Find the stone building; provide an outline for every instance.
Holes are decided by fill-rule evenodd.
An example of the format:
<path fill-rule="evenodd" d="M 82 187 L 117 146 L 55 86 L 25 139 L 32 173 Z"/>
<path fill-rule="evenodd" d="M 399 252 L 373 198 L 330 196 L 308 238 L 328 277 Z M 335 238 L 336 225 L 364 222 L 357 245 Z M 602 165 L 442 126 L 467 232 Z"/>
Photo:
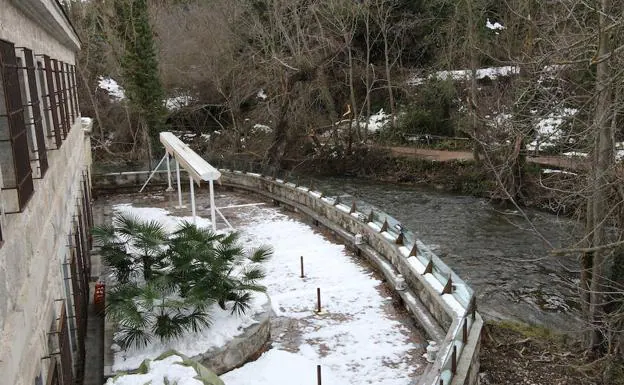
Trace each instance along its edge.
<path fill-rule="evenodd" d="M 57 0 L 0 0 L 0 188 L 0 319 L 0 385 L 49 385 L 81 383 L 84 365 L 84 343 L 89 292 L 90 246 L 89 228 L 92 222 L 90 207 L 90 120 L 80 118 L 76 79 L 76 54 L 80 48 L 79 37 Z"/>

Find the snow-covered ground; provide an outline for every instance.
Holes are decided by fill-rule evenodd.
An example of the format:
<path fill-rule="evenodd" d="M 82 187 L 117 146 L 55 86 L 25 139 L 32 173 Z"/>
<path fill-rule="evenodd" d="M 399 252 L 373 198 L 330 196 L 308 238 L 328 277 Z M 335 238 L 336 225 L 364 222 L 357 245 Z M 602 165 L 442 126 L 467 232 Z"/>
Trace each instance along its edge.
<path fill-rule="evenodd" d="M 282 214 L 275 208 L 254 206 L 240 216 L 244 223 L 239 229 L 242 243 L 249 249 L 265 243 L 274 247 L 274 255 L 264 266 L 268 277 L 264 281 L 278 319 L 291 320 L 297 324 L 296 337 L 291 339 L 289 335 L 275 335 L 272 348 L 255 361 L 222 376 L 227 385 L 248 385 L 251 378 L 254 385 L 283 385 L 316 383 L 316 365 L 321 365 L 324 385 L 351 384 L 408 385 L 420 367 L 413 362 L 421 362 L 422 346 L 416 345 L 421 342 L 409 328 L 391 316 L 387 308 L 392 306 L 392 299 L 380 291 L 381 281 L 346 254 L 344 246 L 331 242 L 309 226 Z M 115 370 L 134 367 L 146 358 L 155 358 L 164 351 L 173 349 L 190 357 L 211 347 L 224 344 L 246 325 L 253 323 L 253 319 L 238 319 L 225 314 L 214 318 L 212 327 L 165 346 L 154 344 L 140 351 L 133 350 L 115 353 Z M 115 206 L 115 210 L 132 213 L 145 219 L 160 220 L 169 229 L 175 228 L 180 221 L 191 219 L 172 216 L 164 209 L 134 207 L 127 204 Z M 316 314 L 316 289 L 321 288 L 322 313 Z M 300 278 L 300 256 L 304 256 L 305 278 Z M 209 220 L 197 218 L 200 226 L 209 226 Z"/>
<path fill-rule="evenodd" d="M 560 141 L 563 134 L 561 127 L 567 120 L 577 114 L 578 110 L 573 108 L 562 108 L 551 113 L 537 121 L 535 128 L 536 130 L 536 137 L 532 142 L 527 145 L 527 149 L 531 151 L 553 147 Z"/>
<path fill-rule="evenodd" d="M 381 108 L 379 112 L 369 117 L 368 126 L 368 132 L 376 132 L 380 130 L 388 123 L 392 116 L 384 112 Z"/>
<path fill-rule="evenodd" d="M 121 100 L 125 99 L 125 93 L 123 88 L 119 85 L 117 81 L 109 77 L 100 77 L 98 80 L 98 88 L 102 89 L 107 91 L 112 98 L 117 100 Z"/>
<path fill-rule="evenodd" d="M 165 99 L 165 107 L 170 111 L 175 111 L 179 109 L 187 106 L 195 100 L 189 95 L 179 95 L 169 98 Z"/>
<path fill-rule="evenodd" d="M 461 70 L 444 70 L 433 73 L 426 77 L 419 76 L 415 76 L 409 79 L 406 83 L 412 86 L 416 86 L 424 84 L 428 80 L 432 79 L 445 80 L 469 80 L 472 76 L 472 70 L 468 69 Z M 519 72 L 519 67 L 515 66 L 502 66 L 500 67 L 489 67 L 476 69 L 476 78 L 479 79 L 490 78 L 492 80 L 502 76 L 506 76 L 517 75 Z"/>
<path fill-rule="evenodd" d="M 201 380 L 197 379 L 198 375 L 197 371 L 192 367 L 184 365 L 181 357 L 176 355 L 172 355 L 161 360 L 150 361 L 148 371 L 144 374 L 140 374 L 126 375 L 114 378 L 110 378 L 105 385 L 143 385 L 147 384 L 154 385 L 168 385 L 172 384 L 181 385 L 201 385 L 205 384 Z"/>
<path fill-rule="evenodd" d="M 358 384 L 367 383 L 383 385 L 408 384 L 416 369 L 410 362 L 420 349 L 409 339 L 410 330 L 398 321 L 389 318 L 384 308 L 391 303 L 391 299 L 381 294 L 378 288 L 382 283 L 365 268 L 357 264 L 345 252 L 344 246 L 331 242 L 307 225 L 284 216 L 272 208 L 258 208 L 259 212 L 249 218 L 251 222 L 240 229 L 246 242 L 250 244 L 272 244 L 275 256 L 265 264 L 267 275 L 265 284 L 277 316 L 300 320 L 302 326 L 300 339 L 294 348 L 291 343 L 281 343 L 278 335 L 272 349 L 255 362 L 221 376 L 228 385 L 249 384 L 249 378 L 253 378 L 255 385 L 282 385 L 314 383 L 317 363 L 323 367 L 323 384 Z M 322 314 L 315 314 L 317 288 L 321 288 Z M 305 279 L 300 279 L 300 256 L 304 257 Z M 284 353 L 286 349 L 295 350 L 289 354 Z"/>

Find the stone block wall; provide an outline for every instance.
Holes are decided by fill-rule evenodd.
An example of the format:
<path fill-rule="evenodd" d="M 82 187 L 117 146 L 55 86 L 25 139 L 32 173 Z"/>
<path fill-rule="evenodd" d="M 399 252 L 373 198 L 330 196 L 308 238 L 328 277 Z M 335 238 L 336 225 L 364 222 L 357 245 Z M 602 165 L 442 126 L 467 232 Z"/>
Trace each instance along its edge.
<path fill-rule="evenodd" d="M 81 184 L 83 174 L 90 166 L 86 155 L 90 146 L 89 136 L 85 136 L 80 119 L 77 119 L 60 149 L 48 151 L 49 168 L 44 178 L 34 181 L 34 194 L 22 213 L 5 215 L 2 227 L 4 242 L 0 249 L 0 383 L 15 385 L 32 385 L 38 375 L 45 381 L 49 360 L 44 358 L 55 352 L 49 350 L 49 331 L 59 315 L 59 306 L 68 298 L 63 271 L 71 242 L 69 238 L 77 209 L 77 198 L 82 195 Z"/>

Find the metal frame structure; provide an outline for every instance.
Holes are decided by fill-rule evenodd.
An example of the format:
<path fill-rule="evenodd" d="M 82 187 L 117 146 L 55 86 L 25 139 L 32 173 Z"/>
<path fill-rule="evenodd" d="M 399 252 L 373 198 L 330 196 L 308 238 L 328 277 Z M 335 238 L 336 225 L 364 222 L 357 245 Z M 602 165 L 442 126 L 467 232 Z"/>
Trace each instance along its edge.
<path fill-rule="evenodd" d="M 153 176 L 165 160 L 167 160 L 167 170 L 168 186 L 167 191 L 172 191 L 171 170 L 169 156 L 173 157 L 176 162 L 176 170 L 177 188 L 179 208 L 185 207 L 182 204 L 182 195 L 180 177 L 180 165 L 188 172 L 189 178 L 191 207 L 193 219 L 193 223 L 196 223 L 195 193 L 194 188 L 195 182 L 199 186 L 202 180 L 209 182 L 211 220 L 213 231 L 216 231 L 216 219 L 215 214 L 218 213 L 230 229 L 232 225 L 227 221 L 220 211 L 215 207 L 214 194 L 214 181 L 221 177 L 221 173 L 195 152 L 171 132 L 161 132 L 159 138 L 165 149 L 166 153 L 152 172 L 140 190 L 142 192 Z"/>

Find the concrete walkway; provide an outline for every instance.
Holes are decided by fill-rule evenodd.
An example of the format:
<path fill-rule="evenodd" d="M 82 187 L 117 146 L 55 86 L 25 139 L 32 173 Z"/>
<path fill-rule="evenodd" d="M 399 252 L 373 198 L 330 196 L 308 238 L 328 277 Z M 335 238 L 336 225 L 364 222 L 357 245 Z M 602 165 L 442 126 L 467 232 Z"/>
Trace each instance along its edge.
<path fill-rule="evenodd" d="M 464 161 L 473 160 L 473 154 L 469 151 L 460 151 L 440 150 L 402 146 L 378 146 L 378 148 L 388 150 L 393 156 L 402 157 L 425 159 L 433 161 L 441 161 L 464 160 Z M 527 161 L 538 165 L 556 167 L 574 170 L 587 169 L 587 161 L 583 159 L 560 156 L 528 156 Z"/>
<path fill-rule="evenodd" d="M 84 380 L 83 385 L 104 385 L 104 319 L 102 315 L 98 315 L 94 310 L 93 295 L 95 288 L 95 283 L 98 279 L 101 273 L 101 262 L 98 254 L 92 253 L 91 260 L 92 267 L 90 289 L 91 294 L 89 300 L 87 329 L 85 341 L 85 357 Z M 105 223 L 105 216 L 110 214 L 111 209 L 108 207 L 99 208 L 96 204 L 94 210 L 94 225 L 97 226 Z"/>
<path fill-rule="evenodd" d="M 104 384 L 103 371 L 103 353 L 104 348 L 103 339 L 103 330 L 104 324 L 103 317 L 95 313 L 93 302 L 93 296 L 91 296 L 88 311 L 88 317 L 87 330 L 85 342 L 85 364 L 84 385 L 100 385 Z M 93 293 L 95 284 L 96 283 L 92 282 L 90 292 Z"/>

